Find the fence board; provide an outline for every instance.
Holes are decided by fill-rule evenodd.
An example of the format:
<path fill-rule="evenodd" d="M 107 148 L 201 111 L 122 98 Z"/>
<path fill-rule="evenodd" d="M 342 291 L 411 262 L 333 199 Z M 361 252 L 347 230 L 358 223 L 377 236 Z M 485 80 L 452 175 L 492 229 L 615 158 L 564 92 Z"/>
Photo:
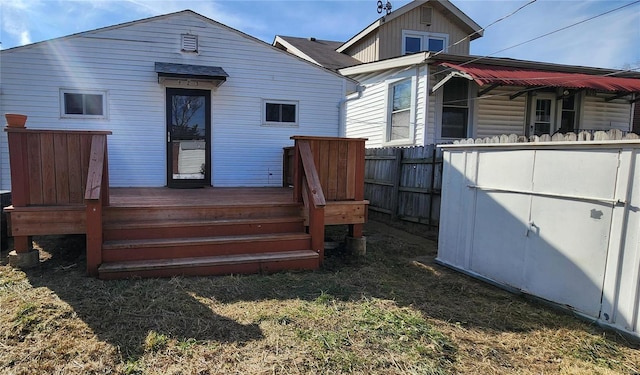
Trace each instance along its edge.
<path fill-rule="evenodd" d="M 397 219 L 424 224 L 434 227 L 438 226 L 441 179 L 442 173 L 442 153 L 434 144 L 424 147 L 367 149 L 365 159 L 365 198 L 370 201 L 369 208 L 374 211 L 386 213 Z"/>

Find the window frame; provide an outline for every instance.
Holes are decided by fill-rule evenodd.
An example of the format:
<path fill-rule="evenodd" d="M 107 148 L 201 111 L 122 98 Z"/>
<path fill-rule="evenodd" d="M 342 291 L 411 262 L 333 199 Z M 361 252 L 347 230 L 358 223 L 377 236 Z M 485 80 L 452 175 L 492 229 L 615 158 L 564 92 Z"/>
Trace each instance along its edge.
<path fill-rule="evenodd" d="M 440 122 L 440 139 L 449 140 L 455 140 L 468 138 L 470 134 L 471 122 L 471 82 L 465 78 L 459 77 L 451 79 L 442 86 L 441 91 Z M 466 111 L 465 128 L 463 137 L 452 137 L 443 135 L 444 125 L 444 118 L 445 108 L 450 108 L 454 112 L 460 112 L 464 109 Z M 447 104 L 445 102 L 445 97 L 444 93 L 447 86 L 448 85 L 455 82 L 465 82 L 467 87 L 466 100 L 465 105 Z"/>
<path fill-rule="evenodd" d="M 413 145 L 415 141 L 416 111 L 416 101 L 417 97 L 416 88 L 416 81 L 415 77 L 412 76 L 391 80 L 387 82 L 385 103 L 386 119 L 383 131 L 383 144 L 387 146 L 402 145 Z M 407 82 L 408 80 L 410 83 L 410 95 L 409 118 L 408 130 L 409 134 L 408 138 L 396 139 L 391 140 L 392 122 L 392 115 L 394 114 L 393 105 L 393 88 L 399 85 Z"/>
<path fill-rule="evenodd" d="M 447 53 L 449 45 L 449 35 L 442 33 L 426 32 L 407 30 L 402 30 L 402 55 L 412 54 L 418 52 L 406 52 L 406 41 L 407 37 L 420 38 L 420 51 L 428 51 L 428 43 L 429 39 L 433 39 L 442 40 L 444 48 L 441 53 Z M 437 51 L 429 51 L 432 52 L 439 52 Z"/>
<path fill-rule="evenodd" d="M 262 105 L 261 118 L 262 126 L 287 127 L 299 127 L 299 101 L 293 100 L 286 100 L 266 99 L 262 99 Z M 267 121 L 267 104 L 284 105 L 295 105 L 295 122 L 273 121 Z"/>
<path fill-rule="evenodd" d="M 81 119 L 108 119 L 108 90 L 82 89 L 61 88 L 59 93 L 60 109 L 60 118 Z M 76 94 L 83 95 L 83 114 L 78 114 L 66 113 L 66 99 L 65 94 Z M 86 105 L 84 97 L 86 95 L 100 95 L 102 98 L 102 115 L 96 115 L 86 114 Z"/>

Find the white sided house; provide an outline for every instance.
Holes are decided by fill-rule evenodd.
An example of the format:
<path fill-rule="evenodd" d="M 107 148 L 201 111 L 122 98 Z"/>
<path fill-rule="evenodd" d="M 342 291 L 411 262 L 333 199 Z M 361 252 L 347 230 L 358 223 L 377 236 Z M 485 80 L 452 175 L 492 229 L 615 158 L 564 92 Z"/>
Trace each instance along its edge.
<path fill-rule="evenodd" d="M 113 132 L 109 137 L 109 176 L 112 186 L 282 186 L 282 147 L 292 145 L 291 135 L 339 136 L 340 104 L 348 94 L 355 91 L 355 83 L 348 78 L 289 54 L 236 30 L 189 10 L 122 24 L 1 51 L 0 92 L 0 113 L 19 113 L 28 115 L 27 128 L 77 130 L 103 130 Z M 6 132 L 0 134 L 0 189 L 11 189 Z"/>
<path fill-rule="evenodd" d="M 346 109 L 346 136 L 368 138 L 367 147 L 400 146 L 419 146 L 437 143 L 447 143 L 464 138 L 483 138 L 511 134 L 526 136 L 584 131 L 606 131 L 614 129 L 629 132 L 633 129 L 634 102 L 640 99 L 640 78 L 621 77 L 622 72 L 602 69 L 579 67 L 497 58 L 482 58 L 481 62 L 475 62 L 479 57 L 422 52 L 388 60 L 340 69 L 341 73 L 358 81 L 365 89 L 360 99 L 348 101 Z"/>
<path fill-rule="evenodd" d="M 346 122 L 344 136 L 368 138 L 367 147 L 400 146 L 418 146 L 439 143 L 446 143 L 465 138 L 482 138 L 510 134 L 524 136 L 593 130 L 619 129 L 625 132 L 633 130 L 633 103 L 640 100 L 640 74 L 622 71 L 469 55 L 470 43 L 483 35 L 483 29 L 448 0 L 415 0 L 377 20 L 338 47 L 326 41 L 276 36 L 273 45 L 328 68 L 335 68 L 338 62 L 343 65 L 335 69 L 343 75 L 359 82 L 361 86 L 357 93 L 350 95 L 345 106 Z M 322 60 L 318 58 L 320 49 L 324 52 Z M 357 59 L 359 65 L 346 58 Z"/>

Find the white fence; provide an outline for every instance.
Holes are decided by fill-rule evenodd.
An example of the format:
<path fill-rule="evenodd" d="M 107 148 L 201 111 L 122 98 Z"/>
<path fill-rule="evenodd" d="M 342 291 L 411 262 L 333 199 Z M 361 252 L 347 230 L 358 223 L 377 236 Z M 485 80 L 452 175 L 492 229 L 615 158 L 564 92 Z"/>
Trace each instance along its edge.
<path fill-rule="evenodd" d="M 593 141 L 583 142 L 495 144 L 463 144 L 443 146 L 443 175 L 438 257 L 439 262 L 472 275 L 537 296 L 573 310 L 578 313 L 639 338 L 640 262 L 640 141 Z"/>

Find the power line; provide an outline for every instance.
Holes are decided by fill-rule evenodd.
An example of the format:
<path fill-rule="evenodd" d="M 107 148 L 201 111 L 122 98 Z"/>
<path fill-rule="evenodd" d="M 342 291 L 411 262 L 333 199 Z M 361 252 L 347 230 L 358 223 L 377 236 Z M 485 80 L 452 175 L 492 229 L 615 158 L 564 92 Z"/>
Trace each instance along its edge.
<path fill-rule="evenodd" d="M 517 13 L 521 10 L 537 1 L 538 0 L 532 0 L 527 3 L 521 6 L 514 11 L 496 20 L 483 28 L 468 35 L 454 43 L 446 47 L 446 49 L 455 46 L 477 34 L 484 31 L 488 28 L 512 16 Z M 437 52 L 434 56 L 444 52 L 445 49 Z"/>
<path fill-rule="evenodd" d="M 492 56 L 498 53 L 508 50 L 545 37 L 581 24 L 592 20 L 611 13 L 615 12 L 624 8 L 640 3 L 640 0 L 637 0 L 632 2 L 616 8 L 596 15 L 563 27 L 546 33 L 503 49 L 494 52 L 490 54 L 478 57 L 460 64 L 457 66 L 462 66 L 467 65 L 472 63 Z M 445 73 L 449 71 L 453 71 L 453 69 L 449 68 L 450 69 L 438 72 L 438 74 Z M 432 55 L 435 56 L 441 52 Z"/>

